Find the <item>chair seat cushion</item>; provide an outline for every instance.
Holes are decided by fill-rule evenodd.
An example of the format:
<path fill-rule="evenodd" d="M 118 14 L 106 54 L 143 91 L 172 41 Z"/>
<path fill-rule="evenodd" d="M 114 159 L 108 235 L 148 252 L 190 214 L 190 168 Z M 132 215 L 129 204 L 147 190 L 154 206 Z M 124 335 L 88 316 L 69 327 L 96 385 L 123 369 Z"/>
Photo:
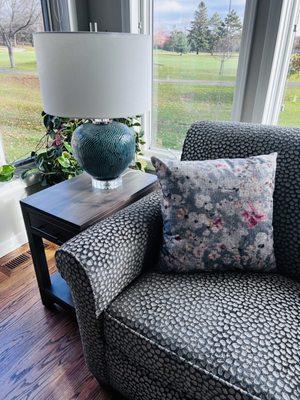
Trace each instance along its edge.
<path fill-rule="evenodd" d="M 151 381 L 161 386 L 163 394 L 167 388 L 172 392 L 178 393 L 177 397 L 183 399 L 250 399 L 295 400 L 300 398 L 299 386 L 300 380 L 299 338 L 300 326 L 300 284 L 276 274 L 228 272 L 226 273 L 205 273 L 190 275 L 164 275 L 156 273 L 149 273 L 143 276 L 120 295 L 109 307 L 106 312 L 104 325 L 107 348 L 107 360 L 111 376 L 111 383 L 119 390 L 124 390 L 132 398 L 154 399 L 167 398 L 157 396 L 157 387 L 152 389 Z M 135 370 L 145 378 L 141 387 L 142 393 L 138 393 L 138 379 Z"/>

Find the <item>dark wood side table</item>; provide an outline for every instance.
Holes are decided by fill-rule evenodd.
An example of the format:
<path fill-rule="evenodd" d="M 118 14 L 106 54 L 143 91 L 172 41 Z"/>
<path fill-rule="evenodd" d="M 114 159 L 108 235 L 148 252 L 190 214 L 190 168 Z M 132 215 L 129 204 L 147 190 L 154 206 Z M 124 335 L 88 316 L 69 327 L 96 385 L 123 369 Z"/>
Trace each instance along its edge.
<path fill-rule="evenodd" d="M 50 307 L 56 304 L 68 310 L 73 310 L 73 304 L 69 288 L 58 272 L 50 276 L 44 249 L 43 238 L 58 245 L 62 244 L 95 223 L 104 219 L 155 190 L 157 179 L 155 175 L 129 169 L 123 176 L 123 185 L 116 189 L 106 191 L 94 189 L 91 183 L 91 178 L 85 173 L 79 176 L 36 193 L 20 201 L 21 206 L 37 280 L 42 301 L 45 306 Z"/>

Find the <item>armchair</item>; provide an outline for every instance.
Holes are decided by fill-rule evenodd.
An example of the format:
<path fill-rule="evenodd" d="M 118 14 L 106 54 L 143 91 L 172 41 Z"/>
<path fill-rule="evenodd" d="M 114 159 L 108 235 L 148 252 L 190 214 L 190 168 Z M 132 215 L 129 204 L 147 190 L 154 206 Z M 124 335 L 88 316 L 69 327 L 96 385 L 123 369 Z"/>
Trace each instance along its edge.
<path fill-rule="evenodd" d="M 62 275 L 70 285 L 75 305 L 86 361 L 89 368 L 99 382 L 108 384 L 129 399 L 152 399 L 254 400 L 258 399 L 299 400 L 300 364 L 299 360 L 300 268 L 300 130 L 238 123 L 198 122 L 191 127 L 186 138 L 182 155 L 182 160 L 243 157 L 277 151 L 279 155 L 274 198 L 274 230 L 275 252 L 278 267 L 276 272 L 271 274 L 234 272 L 167 275 L 156 272 L 155 268 L 159 255 L 162 231 L 159 193 L 150 195 L 108 219 L 92 227 L 65 244 L 57 253 L 57 265 Z"/>

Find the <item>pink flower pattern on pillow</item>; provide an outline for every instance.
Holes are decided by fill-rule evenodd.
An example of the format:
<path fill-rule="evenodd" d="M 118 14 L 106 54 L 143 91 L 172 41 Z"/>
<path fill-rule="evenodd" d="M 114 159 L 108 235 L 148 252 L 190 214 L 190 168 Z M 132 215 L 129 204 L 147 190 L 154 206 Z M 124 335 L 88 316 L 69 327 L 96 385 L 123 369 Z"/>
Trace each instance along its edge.
<path fill-rule="evenodd" d="M 277 153 L 266 155 L 256 156 L 243 159 L 230 159 L 199 161 L 186 161 L 182 162 L 173 160 L 164 162 L 152 156 L 152 162 L 156 170 L 162 190 L 162 212 L 164 224 L 164 238 L 161 259 L 161 267 L 163 271 L 178 271 L 244 269 L 269 271 L 276 267 L 273 246 L 273 229 L 272 225 L 273 211 L 273 194 L 275 182 L 276 163 Z"/>

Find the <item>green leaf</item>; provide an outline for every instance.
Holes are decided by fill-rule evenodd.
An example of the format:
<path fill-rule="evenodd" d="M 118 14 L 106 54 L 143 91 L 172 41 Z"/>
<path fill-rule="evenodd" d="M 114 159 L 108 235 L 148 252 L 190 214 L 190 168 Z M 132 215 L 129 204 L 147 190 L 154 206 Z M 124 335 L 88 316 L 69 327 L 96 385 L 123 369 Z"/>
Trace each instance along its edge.
<path fill-rule="evenodd" d="M 22 172 L 21 177 L 22 179 L 26 179 L 28 177 L 37 173 L 39 173 L 39 170 L 36 168 L 31 168 L 33 169 L 26 170 Z"/>
<path fill-rule="evenodd" d="M 72 154 L 73 154 L 73 149 L 71 145 L 67 142 L 65 140 L 64 145 L 64 146 L 69 153 Z"/>
<path fill-rule="evenodd" d="M 147 166 L 147 161 L 139 157 L 136 161 L 136 163 L 135 164 L 137 169 L 142 171 L 146 171 L 145 170 Z"/>
<path fill-rule="evenodd" d="M 12 179 L 14 174 L 15 168 L 13 165 L 3 165 L 1 166 L 0 167 L 0 182 L 4 182 L 9 181 Z"/>
<path fill-rule="evenodd" d="M 69 152 L 65 151 L 63 151 L 62 154 L 62 156 L 68 159 L 71 159 L 72 157 L 72 156 Z"/>
<path fill-rule="evenodd" d="M 51 138 L 52 139 L 54 140 L 56 135 L 56 132 L 53 130 L 49 130 L 47 133 Z"/>
<path fill-rule="evenodd" d="M 52 122 L 52 118 L 54 118 L 50 115 L 45 113 L 41 115 L 43 116 L 43 122 L 45 127 L 46 127 L 47 129 Z"/>
<path fill-rule="evenodd" d="M 55 116 L 52 121 L 53 121 L 54 127 L 55 128 L 57 129 L 60 128 L 62 121 L 60 117 Z"/>
<path fill-rule="evenodd" d="M 57 160 L 62 167 L 64 168 L 68 168 L 70 166 L 70 162 L 69 159 L 62 155 L 63 156 L 58 157 Z"/>

